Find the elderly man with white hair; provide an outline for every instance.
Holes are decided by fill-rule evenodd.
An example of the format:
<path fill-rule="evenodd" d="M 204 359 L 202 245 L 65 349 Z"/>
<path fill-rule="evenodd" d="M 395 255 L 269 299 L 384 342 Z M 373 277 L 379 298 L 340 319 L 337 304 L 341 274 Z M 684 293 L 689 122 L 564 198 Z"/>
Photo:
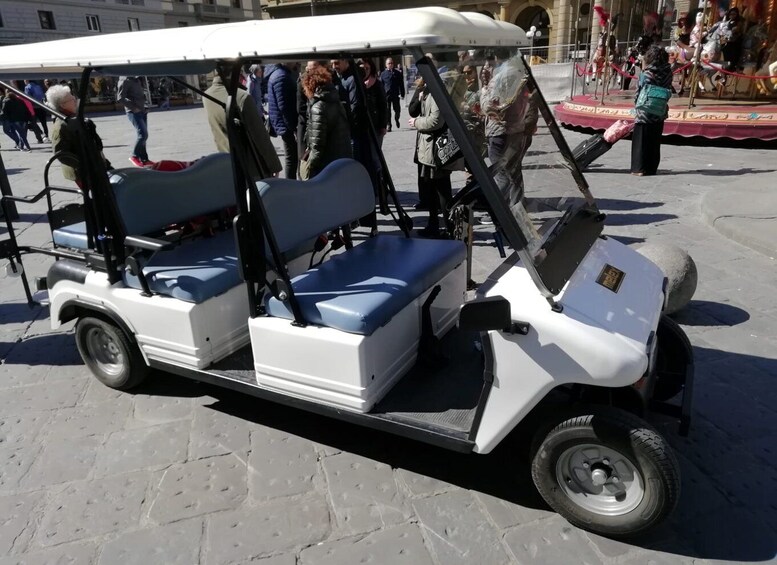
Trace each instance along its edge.
<path fill-rule="evenodd" d="M 75 182 L 82 188 L 82 181 L 79 169 L 79 148 L 77 140 L 70 129 L 65 126 L 65 120 L 57 119 L 54 123 L 51 130 L 51 140 L 54 153 L 65 152 L 73 155 L 64 156 L 59 159 L 62 164 L 62 172 L 64 177 Z M 46 92 L 46 104 L 54 110 L 68 117 L 76 116 L 78 109 L 78 101 L 67 85 L 53 85 Z M 92 136 L 93 140 L 103 159 L 104 164 L 107 170 L 112 170 L 112 166 L 102 153 L 103 145 L 93 122 L 85 119 L 86 129 Z"/>

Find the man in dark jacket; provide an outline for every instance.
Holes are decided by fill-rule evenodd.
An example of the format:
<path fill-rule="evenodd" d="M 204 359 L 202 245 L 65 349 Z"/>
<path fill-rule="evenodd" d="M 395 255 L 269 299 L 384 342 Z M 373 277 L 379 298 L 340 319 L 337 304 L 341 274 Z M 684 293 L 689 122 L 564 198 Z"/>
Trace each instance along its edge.
<path fill-rule="evenodd" d="M 137 132 L 137 137 L 130 161 L 137 166 L 144 166 L 151 163 L 147 154 L 146 145 L 148 137 L 147 112 L 145 92 L 139 76 L 122 76 L 119 80 L 117 91 L 117 101 L 123 104 L 127 116 Z"/>
<path fill-rule="evenodd" d="M 380 75 L 380 80 L 383 85 L 386 96 L 388 122 L 387 127 L 387 131 L 392 131 L 391 116 L 391 110 L 393 106 L 395 118 L 396 128 L 400 128 L 400 98 L 405 99 L 405 87 L 402 72 L 395 68 L 393 59 L 389 57 L 385 60 L 386 67 Z"/>
<path fill-rule="evenodd" d="M 272 129 L 282 139 L 285 153 L 285 177 L 295 179 L 297 174 L 298 158 L 298 151 L 296 137 L 296 130 L 298 121 L 297 106 L 297 88 L 296 81 L 292 73 L 291 64 L 281 64 L 269 67 L 264 71 L 268 74 L 268 89 L 267 93 L 269 118 Z"/>

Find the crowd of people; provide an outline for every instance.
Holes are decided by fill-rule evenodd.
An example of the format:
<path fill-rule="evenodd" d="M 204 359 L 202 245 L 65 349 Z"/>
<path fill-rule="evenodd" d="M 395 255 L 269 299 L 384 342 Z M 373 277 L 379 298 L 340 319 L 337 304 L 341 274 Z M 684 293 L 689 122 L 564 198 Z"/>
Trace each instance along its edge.
<path fill-rule="evenodd" d="M 22 151 L 32 151 L 28 139 L 28 131 L 32 131 L 38 144 L 50 143 L 46 110 L 34 104 L 25 98 L 18 96 L 13 90 L 0 88 L 0 96 L 2 100 L 0 104 L 0 119 L 3 131 L 13 142 L 15 149 Z M 33 81 L 25 80 L 23 86 L 20 81 L 14 81 L 13 87 L 40 103 L 45 102 L 45 92 L 51 85 L 49 81 L 45 81 L 44 87 Z"/>
<path fill-rule="evenodd" d="M 404 73 L 391 56 L 380 66 L 371 58 L 308 61 L 302 69 L 291 63 L 246 66 L 236 100 L 249 142 L 241 161 L 249 164 L 248 176 L 255 180 L 269 175 L 306 180 L 318 176 L 331 161 L 347 157 L 359 161 L 368 172 L 377 198 L 384 182 L 380 150 L 386 133 L 401 127 L 402 100 L 406 97 Z M 524 188 L 520 165 L 537 123 L 536 104 L 524 79 L 517 87 L 518 91 L 507 104 L 499 101 L 500 81 L 511 81 L 505 64 L 510 55 L 508 51 L 489 53 L 480 67 L 464 52 L 457 65 L 434 65 L 449 90 L 453 90 L 471 137 L 495 167 L 495 176 L 501 188 L 520 197 Z M 414 158 L 418 168 L 419 203 L 415 208 L 428 211 L 427 225 L 418 233 L 427 237 L 446 237 L 451 225 L 440 226 L 440 214 L 446 210 L 451 197 L 451 172 L 467 168 L 462 158 L 442 165 L 437 157 L 436 140 L 448 130 L 437 103 L 419 77 L 407 108 L 409 115 L 408 126 L 416 131 Z M 116 95 L 137 135 L 129 160 L 139 167 L 155 166 L 147 154 L 148 126 L 148 104 L 143 77 L 127 76 L 118 80 Z M 21 150 L 29 150 L 25 131 L 38 129 L 48 142 L 47 114 L 9 90 L 2 100 L 3 129 Z M 228 78 L 217 69 L 203 103 L 218 152 L 230 151 L 225 110 Z M 66 117 L 77 115 L 78 102 L 69 84 L 40 84 L 26 80 L 25 93 Z M 61 120 L 55 120 L 50 133 L 55 152 L 66 152 L 62 160 L 64 177 L 82 185 L 74 139 Z M 377 215 L 373 211 L 358 222 L 374 236 L 377 232 Z M 103 145 L 93 123 L 87 119 L 87 129 L 100 152 Z M 279 137 L 283 147 L 282 163 L 270 138 Z M 160 99 L 160 109 L 169 107 L 168 89 Z M 107 171 L 113 168 L 103 156 Z"/>

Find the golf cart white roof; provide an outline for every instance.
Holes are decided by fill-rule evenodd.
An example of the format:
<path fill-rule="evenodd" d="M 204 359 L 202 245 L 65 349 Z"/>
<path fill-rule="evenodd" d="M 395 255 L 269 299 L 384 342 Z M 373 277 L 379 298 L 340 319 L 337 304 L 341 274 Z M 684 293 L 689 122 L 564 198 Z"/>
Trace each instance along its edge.
<path fill-rule="evenodd" d="M 528 45 L 525 33 L 515 25 L 495 20 L 479 13 L 464 13 L 444 8 L 424 8 L 325 16 L 255 21 L 102 35 L 4 47 L 0 49 L 0 75 L 8 77 L 60 76 L 78 74 L 86 67 L 98 68 L 108 75 L 109 69 L 124 70 L 118 74 L 134 74 L 126 68 L 131 66 L 136 74 L 169 74 L 174 68 L 208 62 L 210 69 L 213 61 L 255 57 L 267 60 L 353 52 L 398 50 L 408 47 L 430 48 L 435 46 L 514 47 Z"/>

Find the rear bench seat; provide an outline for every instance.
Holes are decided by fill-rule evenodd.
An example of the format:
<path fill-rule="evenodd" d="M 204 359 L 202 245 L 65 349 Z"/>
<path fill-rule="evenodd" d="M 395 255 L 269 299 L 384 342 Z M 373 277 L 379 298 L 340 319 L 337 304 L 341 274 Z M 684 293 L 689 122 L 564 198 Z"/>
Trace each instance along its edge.
<path fill-rule="evenodd" d="M 461 241 L 408 239 L 403 237 L 381 235 L 367 241 L 292 279 L 292 288 L 307 322 L 360 335 L 370 335 L 447 274 L 466 258 L 466 249 Z M 318 178 L 311 183 L 284 179 L 270 179 L 258 182 L 257 187 L 268 214 L 281 251 L 285 252 L 322 233 L 366 215 L 374 209 L 374 194 L 367 171 L 355 161 L 342 159 L 330 164 L 325 173 L 331 176 L 335 182 L 316 185 Z M 293 319 L 289 303 L 270 296 L 265 299 L 266 312 L 271 316 Z"/>
<path fill-rule="evenodd" d="M 175 172 L 156 171 L 139 168 L 123 169 L 115 172 L 110 180 L 124 233 L 128 235 L 141 235 L 152 234 L 168 226 L 235 206 L 235 200 L 231 159 L 228 154 L 219 153 L 202 158 L 189 168 Z M 142 269 L 151 291 L 160 295 L 169 296 L 188 302 L 201 303 L 214 296 L 220 295 L 241 283 L 233 234 L 230 230 L 212 236 L 184 241 L 173 249 L 156 253 L 149 258 Z M 123 275 L 125 284 L 130 288 L 142 289 L 139 279 L 125 269 Z"/>
<path fill-rule="evenodd" d="M 66 226 L 53 230 L 52 235 L 53 242 L 59 247 L 66 247 L 81 250 L 88 250 L 88 243 L 86 229 L 86 223 L 82 221 L 77 223 Z"/>

